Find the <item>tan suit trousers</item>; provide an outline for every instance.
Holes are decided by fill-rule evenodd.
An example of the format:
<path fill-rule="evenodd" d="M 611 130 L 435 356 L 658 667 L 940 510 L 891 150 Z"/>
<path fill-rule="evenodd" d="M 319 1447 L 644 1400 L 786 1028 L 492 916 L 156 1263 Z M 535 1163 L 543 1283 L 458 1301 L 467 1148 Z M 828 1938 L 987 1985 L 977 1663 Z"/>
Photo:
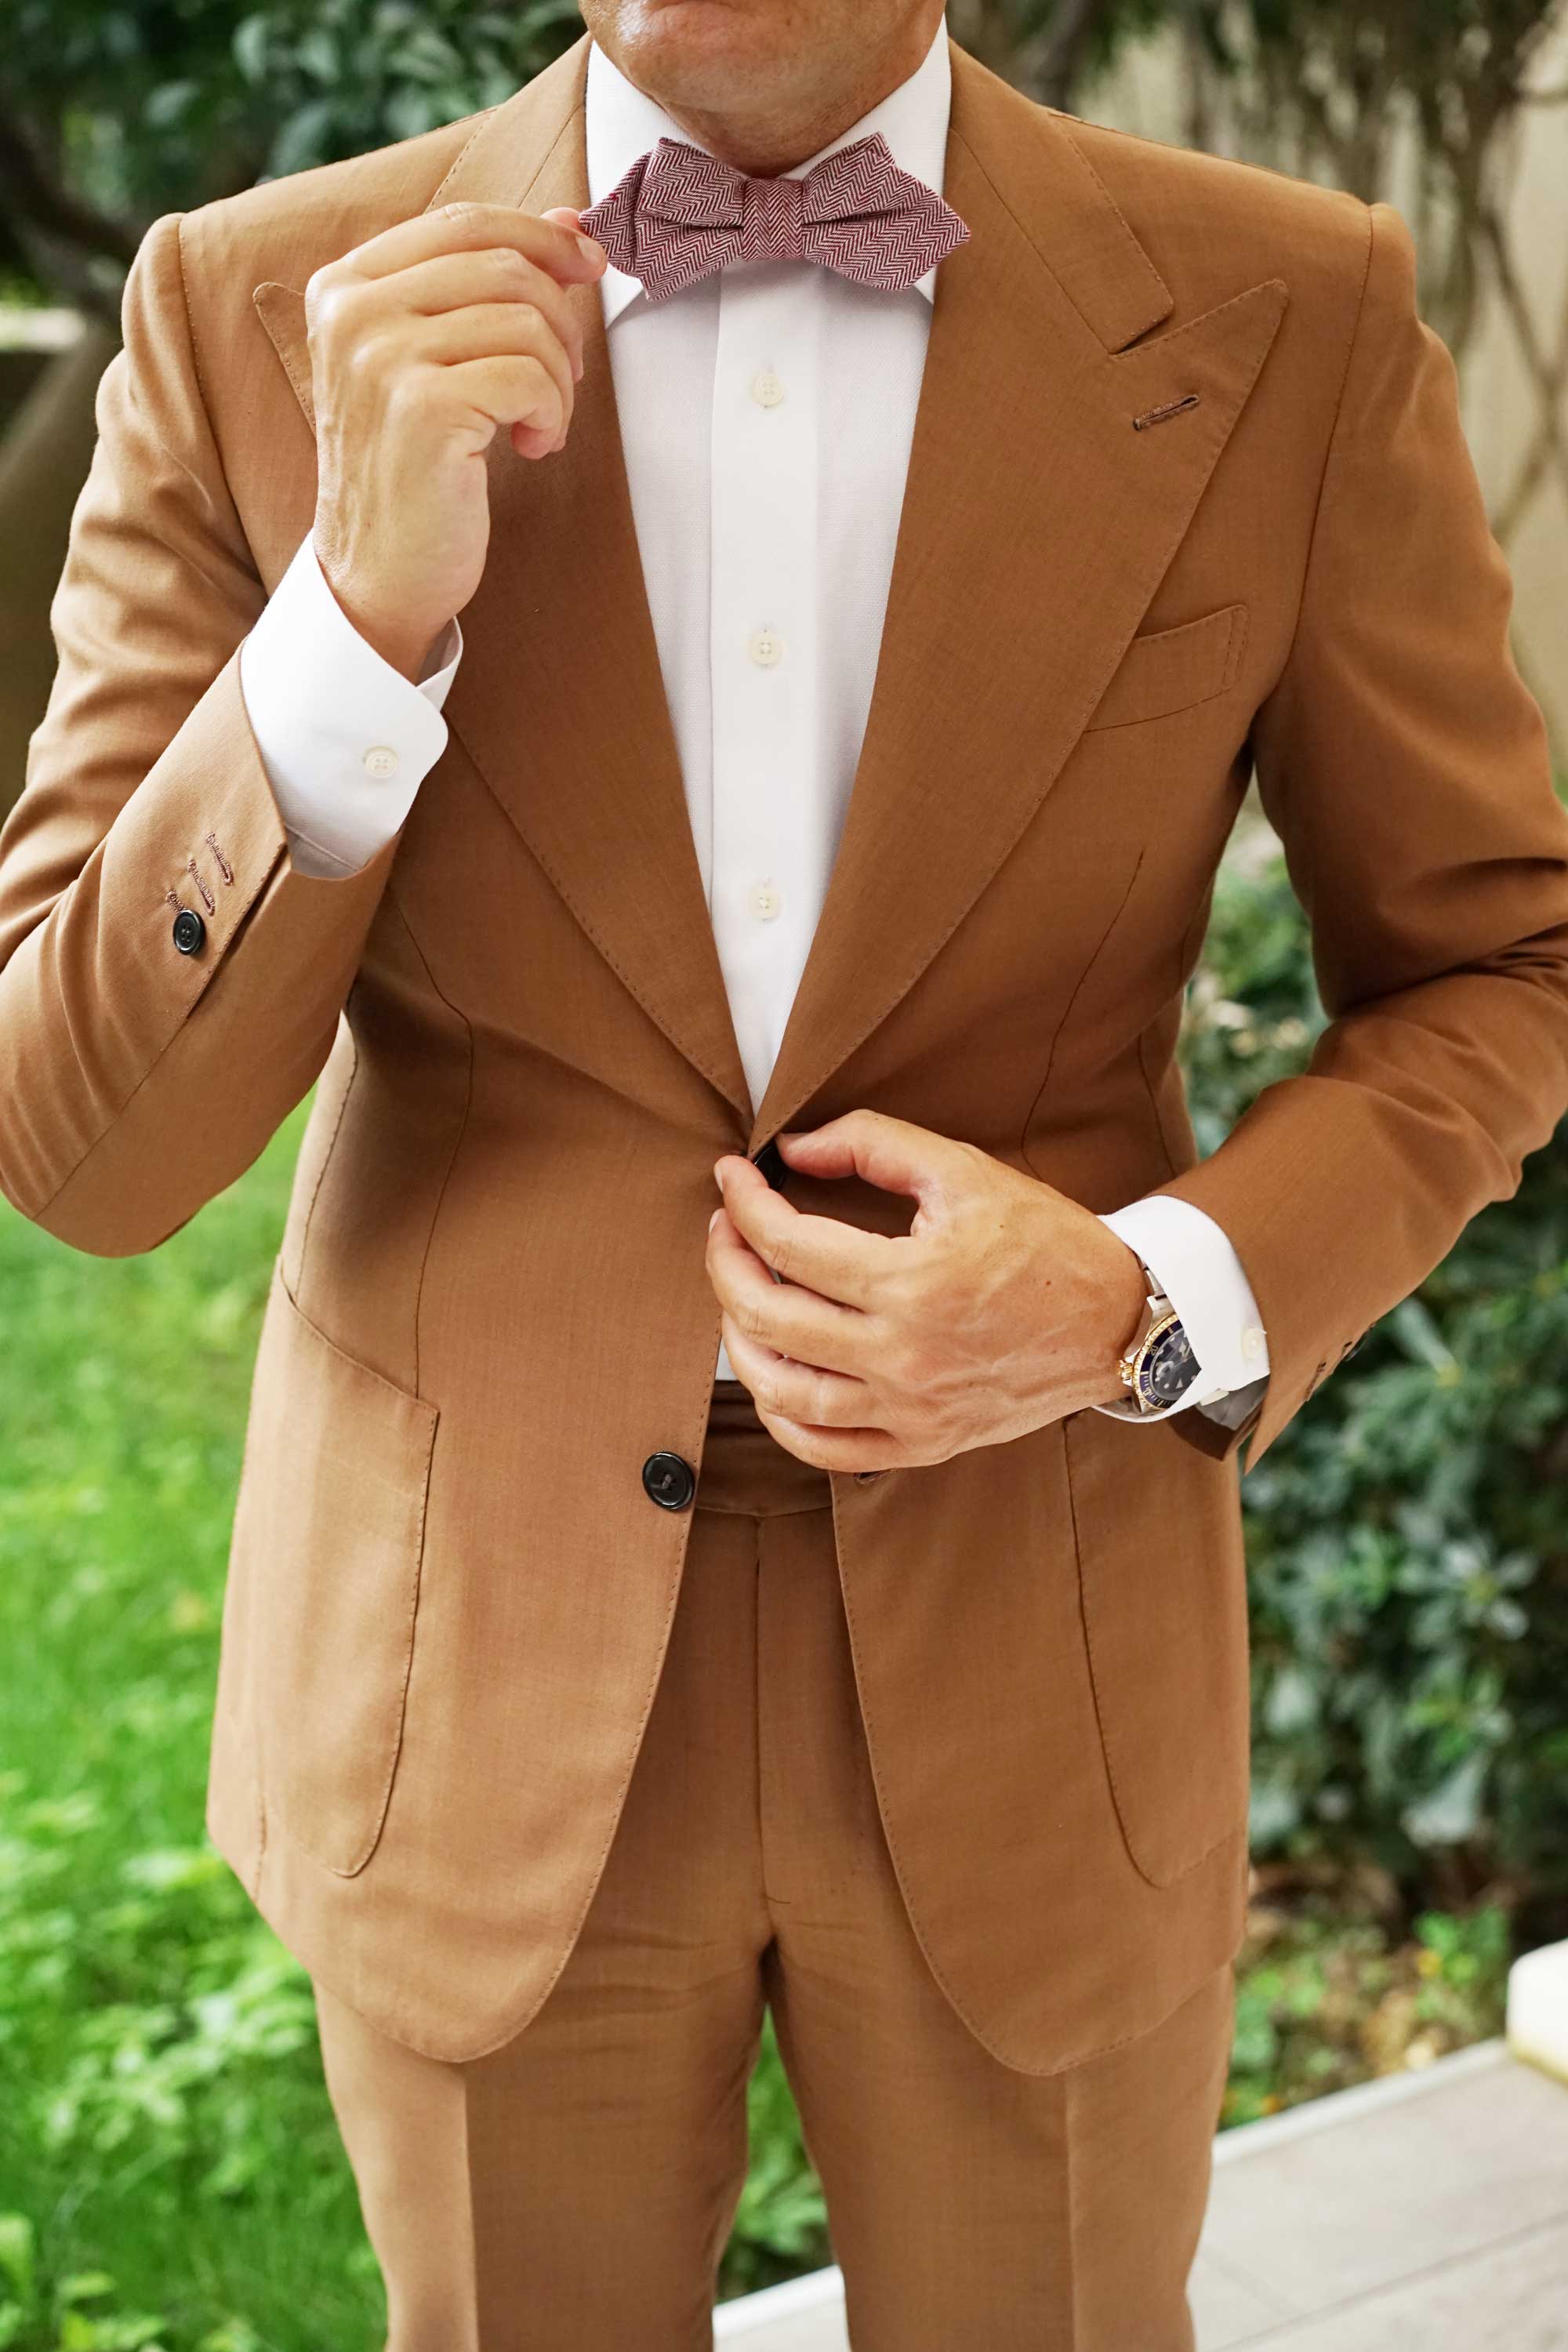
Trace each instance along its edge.
<path fill-rule="evenodd" d="M 437 2062 L 390 2040 L 318 1985 L 326 2077 L 389 2293 L 389 2352 L 696 2352 L 710 2346 L 714 2280 L 747 2169 L 746 2088 L 767 2006 L 823 2186 L 855 2352 L 1193 2352 L 1185 2283 L 1201 2226 L 1231 2041 L 1234 1978 L 1227 1963 L 1152 2031 L 1054 2075 L 1026 2076 L 993 2058 L 950 2007 L 910 1928 L 879 1819 L 839 1594 L 828 1478 L 776 1444 L 739 1382 L 717 1389 L 670 1645 L 616 1833 L 584 1928 L 541 2012 L 508 2044 L 467 2063 Z"/>

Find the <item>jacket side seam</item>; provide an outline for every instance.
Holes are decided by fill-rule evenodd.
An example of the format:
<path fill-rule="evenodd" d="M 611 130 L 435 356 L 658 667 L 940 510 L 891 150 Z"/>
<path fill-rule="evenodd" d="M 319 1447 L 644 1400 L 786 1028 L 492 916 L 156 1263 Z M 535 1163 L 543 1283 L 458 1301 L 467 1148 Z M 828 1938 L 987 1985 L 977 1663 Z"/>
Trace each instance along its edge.
<path fill-rule="evenodd" d="M 349 1028 L 352 1054 L 351 1068 L 339 1102 L 337 1116 L 311 1191 L 301 1230 L 299 1255 L 294 1273 L 294 1287 L 296 1297 L 304 1296 L 306 1264 L 310 1237 L 319 1195 L 335 1151 L 351 1096 L 360 1072 L 361 1063 L 358 1041 L 354 1035 L 351 1023 Z M 352 989 L 343 1011 L 353 998 Z"/>
<path fill-rule="evenodd" d="M 473 1028 L 466 1013 L 440 988 L 403 904 L 389 885 L 386 894 L 434 993 L 463 1028 L 467 1053 L 467 1074 L 464 1103 L 430 1216 L 415 1285 L 413 1349 L 413 1384 L 415 1396 L 421 1396 L 420 1339 L 423 1294 L 427 1266 L 449 1186 L 470 1119 L 474 1091 L 475 1056 Z"/>

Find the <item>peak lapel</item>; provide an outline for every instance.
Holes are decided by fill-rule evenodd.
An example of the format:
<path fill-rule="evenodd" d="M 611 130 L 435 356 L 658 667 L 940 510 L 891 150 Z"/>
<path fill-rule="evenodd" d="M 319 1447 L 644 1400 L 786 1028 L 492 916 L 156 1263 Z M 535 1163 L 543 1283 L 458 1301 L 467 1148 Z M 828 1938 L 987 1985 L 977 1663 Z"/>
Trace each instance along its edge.
<path fill-rule="evenodd" d="M 969 223 L 972 239 L 941 267 L 878 673 L 866 736 L 823 910 L 753 1131 L 753 1143 L 784 1127 L 905 994 L 994 875 L 1058 776 L 1166 571 L 1268 350 L 1287 299 L 1282 282 L 1268 280 L 1166 335 L 1138 341 L 1173 308 L 1171 294 L 1071 139 L 1067 119 L 1032 106 L 952 46 L 952 103 L 944 194 Z M 1200 404 L 1153 431 L 1134 430 L 1133 416 L 1195 391 Z"/>
<path fill-rule="evenodd" d="M 543 461 L 522 460 L 499 433 L 487 452 L 492 534 L 482 584 L 461 615 L 466 652 L 444 710 L 451 729 L 585 931 L 665 1034 L 749 1123 L 752 1111 L 699 868 L 637 549 L 597 286 L 573 290 L 584 325 L 584 367 L 566 448 Z M 588 204 L 583 110 L 587 36 L 482 122 L 426 209 L 461 199 L 516 205 L 530 212 Z M 253 298 L 310 419 L 311 415 L 302 294 L 268 282 Z"/>

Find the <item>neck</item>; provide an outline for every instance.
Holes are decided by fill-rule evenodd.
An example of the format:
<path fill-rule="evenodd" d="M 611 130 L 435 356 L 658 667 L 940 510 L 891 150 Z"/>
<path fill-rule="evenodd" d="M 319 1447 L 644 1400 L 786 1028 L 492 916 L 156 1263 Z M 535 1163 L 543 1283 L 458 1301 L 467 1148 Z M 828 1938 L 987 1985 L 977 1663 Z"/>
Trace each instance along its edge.
<path fill-rule="evenodd" d="M 722 162 L 754 177 L 773 177 L 788 171 L 827 146 L 913 75 L 925 58 L 932 37 L 931 25 L 914 26 L 894 52 L 871 60 L 858 79 L 830 92 L 770 100 L 769 92 L 737 93 L 735 102 L 714 110 L 679 104 L 657 90 L 647 90 L 685 133 Z"/>

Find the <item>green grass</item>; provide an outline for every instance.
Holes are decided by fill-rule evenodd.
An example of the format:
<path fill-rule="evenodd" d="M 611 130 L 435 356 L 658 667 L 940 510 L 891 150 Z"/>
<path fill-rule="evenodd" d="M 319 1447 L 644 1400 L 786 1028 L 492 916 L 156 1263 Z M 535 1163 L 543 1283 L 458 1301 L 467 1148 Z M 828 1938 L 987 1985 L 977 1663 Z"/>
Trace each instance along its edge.
<path fill-rule="evenodd" d="M 34 2239 L 31 2290 L 23 2233 L 13 2221 L 11 2340 L 20 2344 L 204 2346 L 205 2352 L 371 2346 L 378 2325 L 379 2287 L 321 2080 L 309 1988 L 205 1841 L 201 1822 L 221 1591 L 254 1345 L 300 1128 L 297 1116 L 247 1178 L 156 1254 L 101 1263 L 74 1254 L 9 1213 L 0 1213 L 0 1292 L 9 1344 L 0 1371 L 0 1626 L 5 1663 L 0 1700 L 0 2210 L 26 2218 Z M 156 2322 L 148 2336 L 127 2326 L 127 2313 Z"/>
<path fill-rule="evenodd" d="M 305 1113 L 302 1106 L 245 1179 L 153 1255 L 95 1262 L 0 1209 L 0 2347 L 31 2352 L 370 2352 L 382 2339 L 383 2297 L 321 2076 L 309 1986 L 206 1843 L 202 1822 L 221 1592 L 255 1342 Z M 1417 1922 L 1415 1937 L 1362 1889 L 1278 1888 L 1245 1953 L 1228 2122 L 1497 2031 L 1507 1951 L 1496 1917 Z M 821 2205 L 770 2035 L 752 2087 L 752 2167 L 721 2284 L 733 2293 L 830 2259 Z"/>

